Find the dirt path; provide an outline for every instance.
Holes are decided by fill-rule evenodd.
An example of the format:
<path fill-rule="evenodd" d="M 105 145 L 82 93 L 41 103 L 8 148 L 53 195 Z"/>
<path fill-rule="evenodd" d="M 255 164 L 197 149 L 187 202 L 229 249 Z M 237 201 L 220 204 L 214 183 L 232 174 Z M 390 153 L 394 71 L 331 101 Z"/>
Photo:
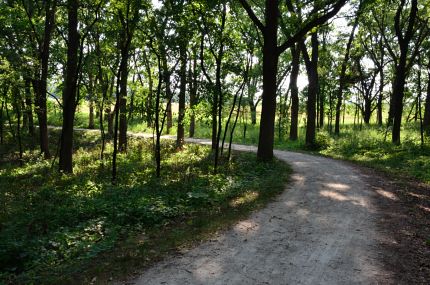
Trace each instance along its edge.
<path fill-rule="evenodd" d="M 264 209 L 251 215 L 248 219 L 237 223 L 233 228 L 194 248 L 166 259 L 143 272 L 133 280 L 126 282 L 128 284 L 218 284 L 222 285 L 229 284 L 385 284 L 394 283 L 392 274 L 384 269 L 381 259 L 382 254 L 378 246 L 382 238 L 376 229 L 379 216 L 373 201 L 375 191 L 371 190 L 363 174 L 354 167 L 342 162 L 326 158 L 285 151 L 275 151 L 276 157 L 289 163 L 294 171 L 291 183 L 286 187 L 286 191 Z M 256 151 L 256 147 L 235 145 L 234 149 L 244 151 Z M 192 142 L 207 143 L 203 140 L 188 140 Z"/>

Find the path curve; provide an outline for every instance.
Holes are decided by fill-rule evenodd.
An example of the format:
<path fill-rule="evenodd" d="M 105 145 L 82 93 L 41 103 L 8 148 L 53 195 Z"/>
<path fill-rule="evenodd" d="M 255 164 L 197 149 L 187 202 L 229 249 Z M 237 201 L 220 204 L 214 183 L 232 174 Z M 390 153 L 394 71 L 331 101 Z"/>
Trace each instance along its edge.
<path fill-rule="evenodd" d="M 344 162 L 322 157 L 293 152 L 275 150 L 275 156 L 291 165 L 293 172 L 290 183 L 286 187 L 285 191 L 263 209 L 254 213 L 247 219 L 239 222 L 230 229 L 201 244 L 194 248 L 167 258 L 144 271 L 133 280 L 129 280 L 126 284 L 175 284 L 179 285 L 192 284 L 330 284 L 386 284 L 393 283 L 391 272 L 386 272 L 381 261 L 378 245 L 381 238 L 378 233 L 377 226 L 378 212 L 374 204 L 375 192 L 371 190 L 364 176 L 359 170 Z M 256 146 L 233 145 L 234 150 L 256 152 Z M 206 140 L 188 139 L 187 142 L 209 144 Z"/>

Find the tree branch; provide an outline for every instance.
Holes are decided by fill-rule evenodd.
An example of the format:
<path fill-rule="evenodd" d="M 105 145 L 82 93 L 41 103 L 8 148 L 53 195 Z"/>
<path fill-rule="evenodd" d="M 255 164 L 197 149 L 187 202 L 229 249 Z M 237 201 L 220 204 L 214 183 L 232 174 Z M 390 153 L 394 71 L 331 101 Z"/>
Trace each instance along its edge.
<path fill-rule="evenodd" d="M 239 1 L 242 6 L 246 11 L 249 17 L 253 22 L 260 30 L 263 34 L 265 31 L 265 27 L 262 23 L 257 17 L 249 4 L 246 0 L 239 0 Z"/>
<path fill-rule="evenodd" d="M 280 54 L 297 42 L 301 40 L 305 35 L 315 27 L 316 27 L 323 24 L 328 20 L 337 14 L 340 9 L 345 5 L 346 1 L 347 0 L 338 0 L 340 1 L 336 2 L 332 8 L 332 10 L 323 15 L 312 20 L 304 25 L 298 32 L 288 39 L 280 46 L 279 46 L 277 51 L 279 55 Z"/>

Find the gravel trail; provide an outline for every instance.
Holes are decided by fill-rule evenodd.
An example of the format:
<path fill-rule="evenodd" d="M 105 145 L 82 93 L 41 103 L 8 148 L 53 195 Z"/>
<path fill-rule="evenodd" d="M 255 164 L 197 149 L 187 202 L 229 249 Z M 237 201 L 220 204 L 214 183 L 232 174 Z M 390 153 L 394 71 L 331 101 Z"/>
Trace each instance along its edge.
<path fill-rule="evenodd" d="M 239 222 L 230 229 L 201 244 L 194 248 L 167 258 L 144 271 L 138 276 L 125 283 L 146 285 L 159 284 L 217 284 L 221 285 L 236 284 L 394 284 L 392 272 L 386 272 L 380 258 L 382 254 L 378 246 L 381 239 L 377 229 L 378 212 L 374 203 L 375 193 L 359 170 L 346 163 L 327 158 L 286 151 L 275 151 L 276 157 L 289 163 L 293 169 L 291 180 L 282 194 L 265 208 L 252 214 L 248 219 Z M 234 145 L 235 150 L 256 152 L 256 147 L 252 146 Z M 205 140 L 189 139 L 188 142 L 209 143 Z"/>

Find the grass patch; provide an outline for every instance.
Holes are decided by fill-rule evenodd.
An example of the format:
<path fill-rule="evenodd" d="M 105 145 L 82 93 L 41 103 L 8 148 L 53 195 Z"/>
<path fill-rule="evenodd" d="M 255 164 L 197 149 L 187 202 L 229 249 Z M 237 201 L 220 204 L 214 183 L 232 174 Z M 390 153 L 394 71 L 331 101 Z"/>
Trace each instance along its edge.
<path fill-rule="evenodd" d="M 119 178 L 117 186 L 110 185 L 110 161 L 100 162 L 98 158 L 100 141 L 97 133 L 76 132 L 75 136 L 74 175 L 60 175 L 55 169 L 51 169 L 51 161 L 45 161 L 39 158 L 36 151 L 26 151 L 24 168 L 18 166 L 12 155 L 4 155 L 11 150 L 12 141 L 0 147 L 3 161 L 0 168 L 0 283 L 31 284 L 87 283 L 93 281 L 104 283 L 111 278 L 117 278 L 158 260 L 173 250 L 196 243 L 225 228 L 266 203 L 283 190 L 290 170 L 284 163 L 277 161 L 270 163 L 257 162 L 253 153 L 235 153 L 231 162 L 221 161 L 220 172 L 213 174 L 211 148 L 198 145 L 187 145 L 182 152 L 175 151 L 174 142 L 163 141 L 162 179 L 155 178 L 153 157 L 151 153 L 152 145 L 150 140 L 130 139 L 128 153 L 118 156 Z M 53 149 L 55 150 L 58 131 L 51 131 Z M 113 147 L 108 144 L 106 153 L 109 158 Z"/>

